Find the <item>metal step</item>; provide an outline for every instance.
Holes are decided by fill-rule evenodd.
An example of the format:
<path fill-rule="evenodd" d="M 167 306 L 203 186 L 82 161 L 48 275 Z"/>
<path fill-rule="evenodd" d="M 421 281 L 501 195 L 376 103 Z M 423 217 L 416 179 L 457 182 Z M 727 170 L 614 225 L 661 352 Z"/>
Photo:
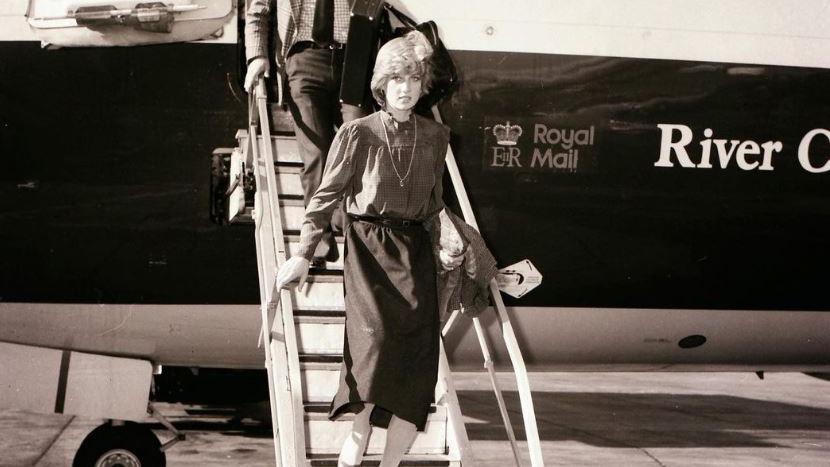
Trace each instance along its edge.
<path fill-rule="evenodd" d="M 280 198 L 279 202 L 280 208 L 280 212 L 282 217 L 284 230 L 291 230 L 300 231 L 305 215 L 305 208 L 303 199 L 293 198 Z"/>
<path fill-rule="evenodd" d="M 403 467 L 432 467 L 451 466 L 453 465 L 449 456 L 443 454 L 421 455 L 417 455 L 409 454 L 404 457 L 399 465 Z M 307 458 L 313 467 L 329 467 L 337 466 L 337 456 L 333 455 L 312 455 Z M 361 464 L 363 467 L 378 466 L 381 461 L 381 455 L 369 454 L 364 456 L 363 460 Z"/>
<path fill-rule="evenodd" d="M 281 195 L 279 199 L 280 210 L 283 221 L 283 231 L 294 234 L 300 232 L 305 216 L 305 208 L 304 201 L 300 196 L 294 195 Z M 250 214 L 251 205 L 246 208 L 246 214 Z"/>
<path fill-rule="evenodd" d="M 328 419 L 329 404 L 307 404 L 306 409 L 306 430 L 307 454 L 331 454 L 338 453 L 346 437 L 350 432 L 354 416 L 346 413 L 334 421 Z M 419 432 L 409 451 L 412 455 L 447 454 L 446 409 L 440 406 L 433 406 L 428 418 L 424 432 Z M 385 444 L 386 430 L 375 426 L 372 431 L 367 449 L 367 454 L 381 454 Z"/>
<path fill-rule="evenodd" d="M 291 287 L 290 291 L 294 306 L 294 311 L 301 315 L 303 311 L 341 311 L 345 310 L 345 306 L 343 290 L 343 281 L 342 272 L 334 270 L 332 271 L 319 272 L 309 274 L 307 281 L 301 292 L 295 287 Z"/>
<path fill-rule="evenodd" d="M 304 192 L 302 188 L 302 184 L 300 174 L 302 170 L 301 166 L 293 164 L 289 165 L 277 163 L 275 167 L 278 191 L 280 195 L 297 196 L 303 196 Z"/>
<path fill-rule="evenodd" d="M 339 375 L 343 360 L 342 354 L 299 354 L 301 373 L 303 375 L 304 403 L 329 403 L 339 384 Z M 446 391 L 446 387 L 439 378 L 436 386 L 435 399 L 443 404 L 442 400 Z"/>
<path fill-rule="evenodd" d="M 271 117 L 271 129 L 273 133 L 293 134 L 295 130 L 293 119 L 289 110 L 283 106 L 281 106 L 276 103 L 269 103 L 268 104 L 269 113 Z"/>
<path fill-rule="evenodd" d="M 305 214 L 305 208 L 303 199 L 294 196 L 285 198 L 281 197 L 279 200 L 280 214 L 283 220 L 284 230 L 291 231 L 299 231 L 304 220 Z M 236 224 L 254 224 L 253 215 L 253 204 L 247 204 L 236 217 L 233 222 Z"/>
<path fill-rule="evenodd" d="M 300 354 L 307 355 L 323 356 L 342 355 L 343 349 L 345 317 L 341 317 L 309 316 L 295 315 L 295 323 L 297 331 L 298 350 Z"/>
<path fill-rule="evenodd" d="M 299 155 L 297 143 L 294 136 L 289 136 L 273 135 L 271 136 L 274 159 L 275 162 L 285 162 L 302 163 L 302 159 Z M 247 130 L 237 130 L 236 139 L 240 148 L 245 148 L 247 144 L 248 134 Z M 261 140 L 261 135 L 257 137 Z"/>
<path fill-rule="evenodd" d="M 340 235 L 335 235 L 339 256 L 337 260 L 333 262 L 326 262 L 326 270 L 332 270 L 343 271 L 343 259 L 345 254 L 344 247 L 344 238 Z M 298 251 L 299 247 L 300 235 L 295 233 L 294 233 L 284 235 L 287 246 L 287 253 L 289 257 L 294 255 Z"/>
<path fill-rule="evenodd" d="M 301 362 L 301 367 L 303 395 L 304 402 L 311 403 L 329 403 L 336 392 L 338 387 L 341 363 L 337 362 L 316 362 Z"/>

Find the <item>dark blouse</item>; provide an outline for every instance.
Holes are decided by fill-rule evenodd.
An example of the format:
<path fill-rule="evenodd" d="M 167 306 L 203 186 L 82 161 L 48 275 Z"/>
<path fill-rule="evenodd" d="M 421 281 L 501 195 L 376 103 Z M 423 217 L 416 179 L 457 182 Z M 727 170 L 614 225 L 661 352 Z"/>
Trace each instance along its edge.
<path fill-rule="evenodd" d="M 347 213 L 357 215 L 409 219 L 429 222 L 444 206 L 442 198 L 442 181 L 450 131 L 445 125 L 413 114 L 407 122 L 397 122 L 386 111 L 379 111 L 371 115 L 346 123 L 339 130 L 329 151 L 321 184 L 308 204 L 301 232 L 300 248 L 297 254 L 311 260 L 316 246 L 341 196 Z M 387 145 L 387 134 L 391 155 Z"/>

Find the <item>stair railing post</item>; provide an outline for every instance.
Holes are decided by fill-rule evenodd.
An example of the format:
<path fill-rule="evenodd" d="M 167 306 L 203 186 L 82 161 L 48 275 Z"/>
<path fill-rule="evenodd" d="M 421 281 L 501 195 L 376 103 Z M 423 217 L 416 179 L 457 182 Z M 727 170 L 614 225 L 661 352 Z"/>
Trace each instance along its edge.
<path fill-rule="evenodd" d="M 257 191 L 256 199 L 257 238 L 260 251 L 258 258 L 260 273 L 260 290 L 265 302 L 263 309 L 263 324 L 266 347 L 266 358 L 270 363 L 269 388 L 272 392 L 272 419 L 275 411 L 277 423 L 274 427 L 275 451 L 278 465 L 299 466 L 306 464 L 304 415 L 298 351 L 290 292 L 275 289 L 277 267 L 285 262 L 285 245 L 274 164 L 274 151 L 269 122 L 267 96 L 264 80 L 260 79 L 256 86 L 255 97 L 261 138 L 255 133 L 256 127 L 252 126 L 249 138 L 257 149 L 253 154 Z"/>
<path fill-rule="evenodd" d="M 275 459 L 276 467 L 282 467 L 281 449 L 278 414 L 276 409 L 278 405 L 274 380 L 272 361 L 268 302 L 267 296 L 265 264 L 264 259 L 266 255 L 265 248 L 267 239 L 262 238 L 268 234 L 264 230 L 262 219 L 264 201 L 262 192 L 258 189 L 255 194 L 253 218 L 255 222 L 255 239 L 257 254 L 258 278 L 261 303 L 260 309 L 262 323 L 260 337 L 264 343 L 265 364 L 268 380 Z M 256 111 L 256 95 L 249 95 L 249 123 L 246 150 L 251 152 L 255 179 L 260 181 L 261 175 L 258 135 L 258 115 Z"/>
<path fill-rule="evenodd" d="M 521 351 L 495 279 L 490 281 L 490 290 L 500 322 L 503 336 L 514 370 L 521 404 L 526 436 L 530 453 L 531 465 L 535 467 L 540 467 L 544 466 L 530 387 L 529 380 Z M 479 230 L 452 148 L 448 147 L 446 158 L 446 168 L 451 178 L 462 212 L 465 222 L 477 230 Z M 476 331 L 483 350 L 487 345 L 484 333 Z M 441 116 L 437 106 L 433 106 L 432 110 L 435 120 L 442 123 Z M 497 393 L 500 394 L 497 383 L 493 383 Z M 473 318 L 475 322 L 479 318 Z"/>

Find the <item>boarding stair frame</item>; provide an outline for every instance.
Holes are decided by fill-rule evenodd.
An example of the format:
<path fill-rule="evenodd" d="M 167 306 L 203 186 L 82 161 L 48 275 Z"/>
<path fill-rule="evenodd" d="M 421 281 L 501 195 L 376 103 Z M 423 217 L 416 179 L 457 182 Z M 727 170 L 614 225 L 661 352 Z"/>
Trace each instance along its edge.
<path fill-rule="evenodd" d="M 255 93 L 249 100 L 249 117 L 248 134 L 252 136 L 243 147 L 249 152 L 257 189 L 254 200 L 253 216 L 255 224 L 255 236 L 261 305 L 261 341 L 264 347 L 276 464 L 278 466 L 300 466 L 306 464 L 305 431 L 296 330 L 294 326 L 293 310 L 288 292 L 275 288 L 277 268 L 286 258 L 282 226 L 282 215 L 276 195 L 277 187 L 274 171 L 274 154 L 270 144 L 260 144 L 256 136 L 261 134 L 264 141 L 271 142 L 270 127 L 268 121 L 267 100 L 264 81 L 260 80 Z"/>
<path fill-rule="evenodd" d="M 303 294 L 295 289 L 278 291 L 274 287 L 277 268 L 291 255 L 298 242 L 299 223 L 304 212 L 301 197 L 282 196 L 278 188 L 298 189 L 299 158 L 287 162 L 281 159 L 279 147 L 292 144 L 290 138 L 272 135 L 269 123 L 269 111 L 264 82 L 260 80 L 250 101 L 248 130 L 237 133 L 241 158 L 253 167 L 256 190 L 252 215 L 254 219 L 263 326 L 259 341 L 264 344 L 274 436 L 276 466 L 295 466 L 329 462 L 334 459 L 350 426 L 349 422 L 329 422 L 322 404 L 328 402 L 337 385 L 344 327 L 342 291 L 342 263 L 329 263 L 325 272 L 313 270 Z M 436 402 L 424 433 L 419 435 L 402 465 L 440 462 L 454 466 L 475 466 L 443 343 L 441 338 Z M 516 374 L 531 462 L 534 467 L 543 465 L 527 375 L 515 335 L 494 279 L 490 287 L 504 338 Z M 473 322 L 508 435 L 517 465 L 521 465 L 520 455 L 497 380 L 484 330 L 477 317 Z M 466 221 L 478 229 L 451 147 L 447 154 L 447 170 L 451 177 Z M 364 461 L 376 461 L 382 448 L 385 430 L 374 429 Z M 443 328 L 442 337 L 457 320 L 456 312 Z M 430 436 L 444 440 L 441 447 L 429 441 Z M 435 107 L 435 119 L 441 121 Z"/>

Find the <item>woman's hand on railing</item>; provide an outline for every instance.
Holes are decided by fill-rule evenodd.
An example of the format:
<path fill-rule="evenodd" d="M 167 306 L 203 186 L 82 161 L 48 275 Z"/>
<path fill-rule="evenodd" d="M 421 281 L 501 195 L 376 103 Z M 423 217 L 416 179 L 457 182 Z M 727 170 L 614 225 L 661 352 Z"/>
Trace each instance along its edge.
<path fill-rule="evenodd" d="M 297 290 L 302 291 L 307 279 L 310 266 L 309 261 L 302 257 L 294 256 L 289 259 L 278 269 L 276 279 L 276 287 L 280 290 L 287 287 L 290 283 L 298 281 Z"/>

